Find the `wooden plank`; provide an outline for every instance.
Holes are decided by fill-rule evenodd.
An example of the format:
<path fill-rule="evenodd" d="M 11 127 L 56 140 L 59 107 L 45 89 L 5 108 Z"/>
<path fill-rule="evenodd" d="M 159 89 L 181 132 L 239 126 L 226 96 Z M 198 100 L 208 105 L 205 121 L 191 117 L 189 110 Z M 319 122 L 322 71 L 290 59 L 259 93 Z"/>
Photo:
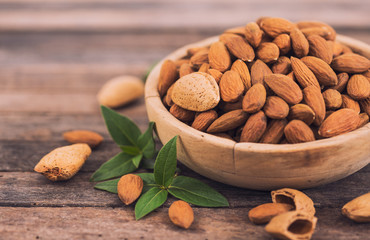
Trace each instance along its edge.
<path fill-rule="evenodd" d="M 249 1 L 236 0 L 225 2 L 220 1 L 214 2 L 209 0 L 197 2 L 192 1 L 179 3 L 167 0 L 158 2 L 147 1 L 114 3 L 74 4 L 70 2 L 65 4 L 58 3 L 50 4 L 35 2 L 22 6 L 23 2 L 19 4 L 3 3 L 0 12 L 0 29 L 8 31 L 21 31 L 25 30 L 40 31 L 59 30 L 88 31 L 98 31 L 102 29 L 110 30 L 137 29 L 149 30 L 165 28 L 175 29 L 184 28 L 190 29 L 195 27 L 208 28 L 212 27 L 225 28 L 256 20 L 262 12 L 266 15 L 281 17 L 285 17 L 294 21 L 305 19 L 315 19 L 327 22 L 336 26 L 355 26 L 368 27 L 368 2 L 359 0 L 349 3 L 345 1 L 315 1 L 314 5 L 311 1 L 300 1 L 284 0 L 277 4 L 273 1 L 263 2 L 257 0 Z M 266 12 L 266 6 L 275 6 Z M 327 14 L 327 8 L 331 8 L 331 14 Z M 206 11 L 213 14 L 204 14 Z M 349 6 L 352 11 L 347 11 Z"/>
<path fill-rule="evenodd" d="M 272 239 L 264 230 L 263 226 L 253 225 L 247 218 L 248 209 L 222 209 L 200 208 L 194 209 L 195 219 L 189 230 L 183 230 L 173 225 L 168 218 L 167 208 L 162 207 L 139 221 L 134 220 L 133 207 L 105 208 L 66 208 L 19 208 L 0 208 L 0 230 L 1 236 L 5 239 L 102 239 L 215 239 Z M 322 209 L 317 214 L 318 224 L 312 239 L 329 240 L 334 238 L 339 240 L 366 239 L 368 235 L 368 224 L 355 224 L 341 215 L 339 209 Z"/>
<path fill-rule="evenodd" d="M 36 206 L 51 207 L 74 206 L 97 207 L 118 207 L 122 205 L 118 198 L 113 194 L 98 190 L 93 189 L 94 183 L 88 182 L 92 172 L 83 172 L 92 167 L 90 158 L 85 165 L 83 170 L 70 180 L 65 182 L 51 182 L 40 174 L 33 172 L 0 172 L 0 206 L 16 206 L 29 207 Z M 342 180 L 323 186 L 303 191 L 312 198 L 317 208 L 339 208 L 352 199 L 367 192 L 370 187 L 369 177 L 370 166 Z M 180 164 L 179 166 L 182 170 L 181 175 L 193 177 L 198 179 L 210 185 L 223 194 L 229 201 L 231 207 L 253 207 L 267 202 L 271 202 L 271 198 L 269 192 L 256 191 L 238 188 L 230 186 L 207 179 L 197 174 Z M 164 205 L 168 206 L 174 198 Z"/>

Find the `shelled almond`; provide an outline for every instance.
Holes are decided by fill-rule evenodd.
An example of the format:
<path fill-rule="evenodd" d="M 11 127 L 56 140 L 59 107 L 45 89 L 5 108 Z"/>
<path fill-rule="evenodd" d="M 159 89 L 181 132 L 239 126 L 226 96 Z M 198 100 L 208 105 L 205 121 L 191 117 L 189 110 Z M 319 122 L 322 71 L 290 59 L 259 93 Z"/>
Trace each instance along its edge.
<path fill-rule="evenodd" d="M 263 17 L 242 27 L 229 29 L 220 35 L 218 40 L 207 46 L 188 49 L 185 57 L 175 61 L 167 60 L 163 63 L 159 78 L 158 90 L 164 104 L 175 117 L 198 130 L 242 142 L 255 142 L 275 144 L 286 141 L 290 143 L 300 143 L 343 134 L 363 126 L 368 122 L 370 101 L 370 62 L 368 58 L 353 52 L 350 48 L 335 40 L 336 36 L 335 30 L 325 23 L 312 21 L 303 21 L 296 23 L 281 18 Z"/>

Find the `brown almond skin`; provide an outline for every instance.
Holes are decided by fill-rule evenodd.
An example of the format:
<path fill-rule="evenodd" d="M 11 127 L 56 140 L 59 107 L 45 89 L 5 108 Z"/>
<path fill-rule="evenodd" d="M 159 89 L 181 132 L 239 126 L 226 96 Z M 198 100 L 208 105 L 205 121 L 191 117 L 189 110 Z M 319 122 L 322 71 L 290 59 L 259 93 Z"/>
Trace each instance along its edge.
<path fill-rule="evenodd" d="M 175 117 L 180 120 L 184 122 L 189 122 L 193 121 L 195 114 L 195 112 L 182 108 L 179 106 L 175 104 L 173 104 L 170 109 L 170 113 Z"/>
<path fill-rule="evenodd" d="M 243 36 L 244 36 L 245 29 L 244 26 L 238 26 L 240 27 L 236 27 L 230 28 L 224 31 L 224 33 L 229 33 L 238 35 Z"/>
<path fill-rule="evenodd" d="M 117 185 L 117 189 L 118 195 L 121 201 L 126 205 L 128 205 L 134 202 L 140 195 L 142 191 L 143 187 L 143 180 L 138 175 L 132 174 L 127 174 L 123 176 L 122 176 L 119 181 Z"/>
<path fill-rule="evenodd" d="M 242 106 L 243 110 L 246 112 L 250 113 L 254 113 L 258 111 L 264 106 L 266 99 L 266 91 L 263 85 L 259 83 L 254 85 L 246 92 L 246 93 L 243 99 Z"/>
<path fill-rule="evenodd" d="M 221 101 L 219 105 L 219 107 L 222 111 L 227 112 L 229 112 L 235 110 L 242 109 L 242 99 L 241 99 L 238 101 L 233 103 L 225 102 Z"/>
<path fill-rule="evenodd" d="M 198 71 L 199 72 L 209 73 L 208 72 L 208 70 L 210 67 L 209 63 L 203 63 L 200 67 Z"/>
<path fill-rule="evenodd" d="M 331 137 L 346 133 L 354 130 L 358 127 L 360 119 L 358 113 L 352 109 L 344 108 L 333 113 L 323 122 L 318 131 L 319 135 L 323 137 Z"/>
<path fill-rule="evenodd" d="M 265 83 L 280 97 L 290 104 L 296 104 L 302 101 L 302 92 L 298 85 L 292 80 L 288 77 L 284 75 L 280 74 L 270 74 L 264 78 Z"/>
<path fill-rule="evenodd" d="M 369 98 L 359 101 L 359 103 L 361 107 L 362 110 L 370 116 L 370 98 Z"/>
<path fill-rule="evenodd" d="M 212 110 L 207 110 L 209 111 L 199 113 L 195 118 L 191 126 L 192 127 L 200 131 L 201 131 L 205 132 L 208 127 L 218 118 L 218 115 L 216 111 Z"/>
<path fill-rule="evenodd" d="M 330 40 L 334 41 L 336 37 L 336 31 L 329 25 L 325 23 L 318 21 L 299 21 L 301 22 L 297 22 L 296 25 L 299 29 L 313 28 L 318 27 L 318 28 L 322 28 L 327 31 L 327 33 L 324 38 L 328 40 Z"/>
<path fill-rule="evenodd" d="M 284 129 L 287 124 L 288 123 L 286 119 L 281 119 L 277 120 L 272 120 L 268 122 L 267 128 L 260 140 L 260 143 L 274 144 L 278 144 L 281 140 L 284 134 Z"/>
<path fill-rule="evenodd" d="M 297 57 L 301 58 L 307 55 L 308 55 L 309 49 L 309 45 L 308 41 L 304 35 L 298 28 L 294 28 L 290 33 L 291 42 L 292 44 L 292 48 L 294 52 Z"/>
<path fill-rule="evenodd" d="M 302 121 L 300 120 L 291 120 L 287 125 L 284 130 L 284 133 L 285 137 L 289 143 L 302 143 L 312 141 L 316 140 L 315 139 L 314 135 L 310 127 Z"/>
<path fill-rule="evenodd" d="M 325 103 L 326 108 L 334 110 L 340 108 L 342 104 L 342 97 L 340 93 L 336 90 L 332 89 L 328 89 L 322 93 Z"/>
<path fill-rule="evenodd" d="M 338 84 L 338 80 L 336 74 L 328 64 L 319 58 L 310 56 L 308 56 L 301 59 L 301 60 L 315 75 L 320 84 L 321 84 L 325 86 L 334 86 Z"/>
<path fill-rule="evenodd" d="M 334 41 L 328 41 L 328 43 L 332 46 L 333 52 L 333 57 L 336 57 L 342 54 L 343 50 L 343 45 L 341 43 Z"/>
<path fill-rule="evenodd" d="M 270 36 L 274 38 L 283 33 L 289 33 L 292 29 L 294 25 L 289 21 L 285 19 L 281 18 L 274 18 L 266 17 L 268 18 L 263 18 L 258 22 L 257 20 L 257 22 L 262 30 Z"/>
<path fill-rule="evenodd" d="M 195 47 L 187 49 L 187 56 L 190 58 L 198 52 L 200 52 L 206 50 L 208 51 L 209 49 L 209 47 Z"/>
<path fill-rule="evenodd" d="M 178 73 L 177 68 L 175 64 L 172 60 L 165 60 L 162 65 L 159 77 L 158 84 L 158 91 L 161 97 L 163 97 L 167 91 L 170 86 L 175 82 L 178 76 Z"/>
<path fill-rule="evenodd" d="M 235 71 L 238 73 L 239 73 L 241 80 L 242 80 L 246 90 L 248 90 L 251 86 L 251 78 L 249 70 L 247 66 L 242 60 L 239 59 L 235 61 L 234 62 L 231 67 L 231 70 Z"/>
<path fill-rule="evenodd" d="M 317 126 L 320 126 L 325 117 L 326 110 L 325 103 L 324 99 L 320 90 L 320 89 L 317 88 L 313 86 L 308 86 L 310 87 L 306 87 L 303 91 L 303 97 L 306 104 L 311 107 L 315 114 L 314 124 Z"/>
<path fill-rule="evenodd" d="M 282 203 L 267 203 L 260 205 L 252 209 L 248 212 L 248 216 L 251 222 L 255 224 L 263 224 L 267 223 L 275 216 L 293 209 L 293 206 L 288 204 Z"/>
<path fill-rule="evenodd" d="M 342 103 L 341 108 L 349 108 L 354 110 L 355 112 L 360 113 L 360 106 L 358 102 L 353 99 L 349 96 L 344 94 L 342 94 Z"/>
<path fill-rule="evenodd" d="M 176 225 L 183 228 L 188 229 L 191 225 L 194 219 L 194 214 L 192 209 L 189 204 L 181 200 L 180 200 L 173 202 L 169 208 L 168 212 L 170 220 Z"/>
<path fill-rule="evenodd" d="M 217 119 L 208 127 L 207 132 L 210 133 L 215 133 L 226 132 L 226 131 L 234 129 L 240 126 L 245 123 L 248 118 L 249 115 L 241 109 L 232 111 L 229 112 L 224 114 Z"/>
<path fill-rule="evenodd" d="M 359 118 L 360 118 L 359 122 L 358 127 L 359 128 L 365 125 L 369 122 L 369 115 L 366 114 L 368 113 L 361 113 L 360 115 L 359 113 Z"/>
<path fill-rule="evenodd" d="M 279 57 L 279 53 L 280 55 L 279 49 L 277 45 L 271 42 L 265 42 L 261 43 L 256 51 L 256 54 L 259 59 L 266 63 L 270 63 L 276 61 Z"/>
<path fill-rule="evenodd" d="M 96 147 L 103 141 L 103 137 L 99 134 L 95 132 L 86 130 L 74 130 L 72 131 L 68 131 L 63 133 L 63 138 L 70 143 L 84 143 L 88 144 L 91 148 L 95 148 Z"/>
<path fill-rule="evenodd" d="M 263 84 L 265 85 L 264 81 L 264 77 L 268 75 L 272 74 L 272 72 L 270 68 L 262 61 L 258 59 L 257 59 L 255 63 L 252 65 L 251 70 L 251 79 L 252 85 L 259 83 Z"/>
<path fill-rule="evenodd" d="M 295 119 L 300 120 L 304 122 L 308 125 L 312 124 L 315 118 L 315 113 L 308 105 L 304 104 L 297 104 L 291 107 L 289 112 L 288 119 L 291 120 Z"/>
<path fill-rule="evenodd" d="M 240 59 L 247 62 L 251 62 L 254 60 L 255 56 L 254 50 L 244 38 L 238 35 L 233 34 L 229 34 L 228 37 L 227 37 L 220 39 L 223 43 L 224 42 L 227 48 L 230 52 L 231 54 Z"/>
<path fill-rule="evenodd" d="M 281 74 L 285 75 L 288 74 L 291 70 L 291 62 L 289 58 L 285 56 L 280 56 L 277 61 L 272 65 L 271 69 L 273 73 L 277 74 Z"/>
<path fill-rule="evenodd" d="M 221 71 L 219 72 L 224 72 L 230 68 L 231 64 L 231 59 L 228 51 L 226 47 L 221 41 L 211 44 L 208 57 L 210 66 L 212 68 Z"/>
<path fill-rule="evenodd" d="M 319 82 L 314 74 L 306 65 L 306 64 L 299 59 L 294 57 L 291 57 L 291 63 L 294 74 L 294 75 L 302 88 L 304 88 L 310 86 L 314 86 L 318 88 L 320 88 Z"/>
<path fill-rule="evenodd" d="M 197 69 L 204 63 L 209 63 L 209 59 L 208 57 L 209 53 L 209 49 L 205 48 L 206 49 L 202 49 L 195 53 L 190 59 L 190 64 L 191 64 L 193 68 Z"/>
<path fill-rule="evenodd" d="M 370 97 L 370 83 L 368 79 L 364 76 L 359 74 L 354 74 L 349 80 L 347 86 L 347 92 L 349 96 L 356 100 L 362 100 L 367 98 Z"/>
<path fill-rule="evenodd" d="M 244 85 L 238 73 L 234 71 L 228 71 L 223 74 L 219 84 L 220 90 L 220 94 L 223 101 L 228 102 L 236 102 L 240 98 L 244 91 Z"/>
<path fill-rule="evenodd" d="M 367 58 L 357 54 L 351 53 L 347 53 L 334 58 L 331 64 L 331 66 L 334 70 L 339 72 L 356 73 L 361 73 L 367 71 L 370 67 L 370 62 Z"/>
<path fill-rule="evenodd" d="M 327 63 L 328 64 L 330 64 L 333 58 L 333 52 L 332 48 L 327 41 L 323 38 L 317 35 L 314 35 L 307 37 L 307 39 L 309 43 L 309 54 L 313 56 L 321 59 Z"/>
<path fill-rule="evenodd" d="M 214 77 L 214 78 L 216 81 L 218 85 L 221 79 L 222 75 L 222 74 L 219 70 L 213 69 L 208 69 L 208 74 L 209 74 Z"/>
<path fill-rule="evenodd" d="M 249 43 L 251 45 L 255 48 L 257 48 L 261 42 L 262 38 L 263 31 L 260 28 L 257 23 L 253 22 L 252 22 L 250 23 L 249 23 L 245 26 L 244 35 L 246 39 Z"/>
<path fill-rule="evenodd" d="M 348 73 L 339 73 L 337 76 L 338 80 L 338 84 L 334 86 L 331 87 L 331 88 L 336 90 L 341 93 L 342 93 L 345 88 L 346 88 L 349 78 L 349 77 Z"/>
<path fill-rule="evenodd" d="M 278 46 L 280 53 L 281 56 L 286 55 L 291 49 L 291 40 L 289 35 L 287 34 L 280 34 L 273 40 L 273 44 L 274 43 Z"/>
<path fill-rule="evenodd" d="M 266 102 L 264 106 L 263 111 L 265 112 L 266 116 L 272 119 L 283 119 L 288 116 L 289 110 L 289 105 L 281 98 L 277 96 L 269 96 L 268 98 L 267 96 Z"/>
<path fill-rule="evenodd" d="M 267 120 L 266 115 L 262 112 L 264 111 L 260 111 L 250 116 L 245 125 L 241 134 L 240 141 L 241 142 L 259 142 L 260 139 L 264 133 L 266 129 L 267 124 Z"/>
<path fill-rule="evenodd" d="M 183 58 L 175 60 L 174 61 L 175 64 L 177 68 L 178 70 L 182 65 L 188 63 L 186 64 L 190 64 L 190 59 L 188 58 Z"/>
<path fill-rule="evenodd" d="M 181 65 L 179 71 L 179 76 L 180 78 L 184 76 L 194 72 L 194 71 L 189 63 L 185 63 Z"/>

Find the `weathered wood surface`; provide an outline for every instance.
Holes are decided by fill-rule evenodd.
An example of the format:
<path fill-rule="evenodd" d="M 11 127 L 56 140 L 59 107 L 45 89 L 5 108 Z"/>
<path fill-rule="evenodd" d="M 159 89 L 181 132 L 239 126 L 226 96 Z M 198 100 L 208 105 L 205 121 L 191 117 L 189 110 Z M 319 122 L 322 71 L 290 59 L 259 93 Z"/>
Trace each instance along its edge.
<path fill-rule="evenodd" d="M 282 1 L 204 0 L 175 1 L 167 0 L 154 1 L 146 0 L 127 1 L 109 0 L 69 0 L 65 1 L 17 0 L 0 0 L 0 239 L 207 239 L 271 239 L 265 232 L 262 226 L 255 226 L 248 221 L 247 213 L 254 206 L 271 201 L 269 193 L 232 187 L 209 180 L 180 165 L 183 175 L 195 177 L 207 183 L 225 195 L 230 203 L 230 208 L 215 209 L 195 207 L 195 222 L 187 232 L 172 225 L 167 216 L 167 210 L 174 198 L 170 198 L 164 206 L 140 221 L 134 221 L 133 207 L 124 207 L 115 195 L 94 189 L 89 177 L 100 165 L 120 150 L 110 139 L 99 112 L 99 108 L 95 97 L 98 90 L 108 79 L 121 74 L 143 76 L 151 65 L 179 47 L 220 33 L 226 28 L 244 24 L 262 15 L 286 17 L 293 21 L 305 19 L 315 19 L 325 21 L 335 26 L 339 33 L 370 43 L 369 1 L 356 0 L 352 1 L 298 1 L 286 0 Z M 340 208 L 351 199 L 370 190 L 370 165 L 357 173 L 343 180 L 324 186 L 304 191 L 314 200 L 319 220 L 314 239 L 366 239 L 369 235 L 368 224 L 356 224 L 341 215 Z M 103 144 L 96 149 L 78 174 L 68 182 L 52 183 L 32 170 L 41 157 L 53 149 L 67 144 L 61 136 L 64 131 L 83 128 L 97 131 L 105 137 Z M 132 119 L 144 130 L 148 122 L 143 99 L 118 110 Z"/>

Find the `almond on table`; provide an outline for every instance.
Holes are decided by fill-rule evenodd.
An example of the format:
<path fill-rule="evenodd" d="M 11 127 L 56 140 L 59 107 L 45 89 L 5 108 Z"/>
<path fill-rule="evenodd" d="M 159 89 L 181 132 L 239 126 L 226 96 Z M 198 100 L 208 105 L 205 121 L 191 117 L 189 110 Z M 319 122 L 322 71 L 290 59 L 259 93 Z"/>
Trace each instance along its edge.
<path fill-rule="evenodd" d="M 309 142 L 342 134 L 362 127 L 367 124 L 370 113 L 370 60 L 336 40 L 336 31 L 326 23 L 315 21 L 302 21 L 294 23 L 286 19 L 273 17 L 262 17 L 253 22 L 225 30 L 216 41 L 206 46 L 189 48 L 184 56 L 175 61 L 168 60 L 163 63 L 159 79 L 158 90 L 166 107 L 177 119 L 198 130 L 242 142 L 256 142 L 273 144 L 286 143 L 291 144 Z M 341 118 L 349 120 L 347 124 L 342 122 Z"/>

